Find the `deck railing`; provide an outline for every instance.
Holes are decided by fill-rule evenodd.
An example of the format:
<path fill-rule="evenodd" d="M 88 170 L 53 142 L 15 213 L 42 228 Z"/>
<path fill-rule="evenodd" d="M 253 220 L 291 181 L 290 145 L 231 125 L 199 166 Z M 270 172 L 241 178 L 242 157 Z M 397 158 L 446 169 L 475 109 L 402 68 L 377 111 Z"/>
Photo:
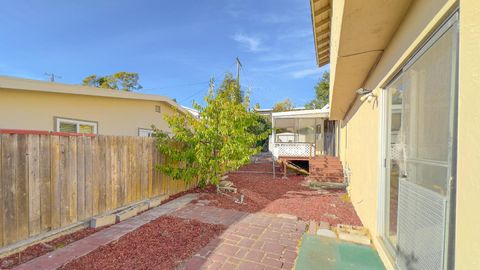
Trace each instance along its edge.
<path fill-rule="evenodd" d="M 290 143 L 274 143 L 273 145 L 273 149 L 272 153 L 276 158 L 281 157 L 294 157 L 311 158 L 315 156 L 315 144 L 309 143 L 304 143 L 298 142 L 292 143 L 288 142 Z"/>

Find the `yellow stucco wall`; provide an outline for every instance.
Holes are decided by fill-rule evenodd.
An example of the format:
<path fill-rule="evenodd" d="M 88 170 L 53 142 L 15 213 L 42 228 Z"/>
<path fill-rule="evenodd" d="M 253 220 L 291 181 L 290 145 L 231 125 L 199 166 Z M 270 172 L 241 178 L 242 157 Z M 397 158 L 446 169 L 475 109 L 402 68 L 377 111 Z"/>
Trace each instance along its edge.
<path fill-rule="evenodd" d="M 376 228 L 377 189 L 378 169 L 378 138 L 377 133 L 379 121 L 378 120 L 378 105 L 366 102 L 362 104 L 358 99 L 356 103 L 352 108 L 350 112 L 342 122 L 342 124 L 345 134 L 342 138 L 345 145 L 343 150 L 341 150 L 343 163 L 350 175 L 350 181 L 349 192 L 353 203 L 358 214 L 365 226 L 372 228 Z"/>
<path fill-rule="evenodd" d="M 350 174 L 350 181 L 349 194 L 357 212 L 364 225 L 370 230 L 375 246 L 388 269 L 394 269 L 393 265 L 378 237 L 379 233 L 377 226 L 379 222 L 378 207 L 379 186 L 381 178 L 379 174 L 381 163 L 379 154 L 381 121 L 378 103 L 361 102 L 357 99 L 351 107 L 342 122 L 339 154 L 344 166 Z M 420 0 L 412 3 L 407 14 L 397 30 L 394 36 L 383 53 L 382 57 L 365 82 L 365 88 L 374 90 L 378 97 L 383 94 L 381 88 L 392 78 L 395 73 L 438 26 L 456 6 L 456 0 L 440 0 L 436 1 Z M 472 151 L 471 155 L 477 155 L 476 163 L 480 163 L 479 154 Z M 470 100 L 471 106 L 468 110 L 475 108 L 474 101 Z M 477 181 L 477 198 L 479 193 L 480 181 Z M 480 243 L 475 250 L 479 257 Z M 472 41 L 471 46 L 478 46 L 478 38 L 476 43 Z M 477 111 L 480 98 L 476 97 Z M 470 56 L 472 64 L 476 57 Z M 475 137 L 480 138 L 480 134 L 476 133 Z M 471 268 L 457 268 L 461 269 L 473 269 Z M 332 36 L 338 36 L 335 32 Z"/>
<path fill-rule="evenodd" d="M 478 207 L 480 203 L 480 93 L 480 57 L 479 53 L 480 35 L 480 6 L 478 0 L 460 0 L 459 63 L 459 91 L 458 114 L 458 143 L 457 176 L 456 245 L 456 269 L 480 269 L 480 232 L 479 228 L 480 218 Z"/>
<path fill-rule="evenodd" d="M 7 129 L 19 129 L 42 130 L 54 131 L 54 117 L 71 118 L 81 120 L 98 122 L 98 133 L 104 135 L 113 135 L 134 136 L 138 135 L 138 128 L 144 128 L 149 129 L 153 123 L 157 128 L 167 131 L 169 130 L 168 125 L 163 118 L 163 114 L 171 114 L 173 111 L 168 104 L 159 101 L 137 100 L 79 95 L 12 90 L 6 89 L 0 89 L 0 128 Z M 162 113 L 155 112 L 155 105 L 160 105 Z"/>

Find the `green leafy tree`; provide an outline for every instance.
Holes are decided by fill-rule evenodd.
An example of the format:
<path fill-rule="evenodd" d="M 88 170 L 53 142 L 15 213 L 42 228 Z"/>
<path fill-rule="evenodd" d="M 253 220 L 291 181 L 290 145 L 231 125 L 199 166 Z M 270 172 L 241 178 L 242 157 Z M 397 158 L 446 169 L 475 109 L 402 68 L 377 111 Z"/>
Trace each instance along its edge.
<path fill-rule="evenodd" d="M 83 85 L 96 87 L 110 89 L 126 91 L 133 91 L 142 89 L 142 86 L 138 82 L 139 78 L 138 73 L 128 72 L 118 72 L 112 75 L 103 76 L 91 75 L 83 79 Z"/>
<path fill-rule="evenodd" d="M 273 112 L 289 111 L 294 109 L 294 106 L 291 100 L 287 98 L 283 101 L 276 103 L 273 107 Z"/>
<path fill-rule="evenodd" d="M 158 166 L 159 170 L 175 179 L 190 182 L 194 181 L 202 187 L 208 184 L 217 184 L 222 176 L 227 172 L 232 171 L 249 162 L 250 156 L 259 152 L 260 148 L 256 146 L 257 141 L 264 139 L 268 136 L 268 132 L 261 134 L 255 134 L 252 130 L 257 124 L 258 119 L 256 114 L 248 110 L 249 104 L 249 94 L 245 95 L 242 102 L 238 102 L 236 92 L 238 88 L 232 84 L 223 82 L 221 87 L 215 90 L 212 82 L 205 100 L 206 106 L 194 102 L 194 107 L 199 113 L 199 119 L 187 114 L 185 115 L 178 113 L 165 117 L 172 130 L 171 136 L 156 130 L 156 145 L 160 152 L 164 154 L 166 162 Z"/>
<path fill-rule="evenodd" d="M 330 73 L 327 71 L 323 73 L 322 77 L 319 81 L 315 87 L 315 95 L 316 95 L 314 99 L 304 106 L 308 109 L 319 109 L 323 107 L 328 104 L 329 100 L 329 91 L 330 83 L 329 85 Z"/>
<path fill-rule="evenodd" d="M 241 87 L 237 80 L 233 78 L 232 74 L 231 73 L 227 73 L 224 78 L 223 82 L 222 83 L 217 91 L 220 93 L 227 93 L 229 99 L 233 101 L 238 103 L 242 103 L 244 101 L 245 95 L 241 88 Z"/>
<path fill-rule="evenodd" d="M 256 120 L 256 124 L 250 127 L 249 130 L 251 133 L 255 134 L 260 137 L 259 138 L 256 143 L 256 146 L 261 148 L 263 152 L 268 150 L 268 135 L 265 137 L 263 137 L 263 134 L 271 134 L 271 129 L 272 127 L 270 119 L 264 116 L 254 112 Z"/>

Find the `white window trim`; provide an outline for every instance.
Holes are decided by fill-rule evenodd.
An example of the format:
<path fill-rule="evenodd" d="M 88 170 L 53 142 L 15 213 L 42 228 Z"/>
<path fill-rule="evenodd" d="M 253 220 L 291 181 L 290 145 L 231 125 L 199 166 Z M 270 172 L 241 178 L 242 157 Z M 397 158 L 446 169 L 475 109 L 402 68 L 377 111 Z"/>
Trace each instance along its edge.
<path fill-rule="evenodd" d="M 153 137 L 154 131 L 153 129 L 139 128 L 138 129 L 138 136 L 141 136 L 141 133 L 142 132 L 148 132 L 149 136 L 143 136 L 141 137 Z"/>
<path fill-rule="evenodd" d="M 62 118 L 56 117 L 55 120 L 56 126 L 56 130 L 57 132 L 61 132 L 60 129 L 60 123 L 64 123 L 75 124 L 76 126 L 76 133 L 79 133 L 79 125 L 86 125 L 93 126 L 93 134 L 97 134 L 97 128 L 98 124 L 96 122 L 88 121 L 76 120 L 72 119 Z"/>

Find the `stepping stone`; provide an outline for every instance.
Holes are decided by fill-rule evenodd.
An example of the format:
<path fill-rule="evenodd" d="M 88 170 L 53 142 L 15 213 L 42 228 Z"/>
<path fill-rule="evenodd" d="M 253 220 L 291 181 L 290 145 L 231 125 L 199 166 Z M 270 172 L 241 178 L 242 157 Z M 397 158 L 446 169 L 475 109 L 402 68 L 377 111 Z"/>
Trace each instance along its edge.
<path fill-rule="evenodd" d="M 309 221 L 308 234 L 312 234 L 312 235 L 316 234 L 317 227 L 317 223 L 314 221 Z"/>
<path fill-rule="evenodd" d="M 349 233 L 339 232 L 339 239 L 346 241 L 355 243 L 363 245 L 370 246 L 371 245 L 371 241 L 367 236 L 363 235 L 351 234 Z"/>
<path fill-rule="evenodd" d="M 116 214 L 116 221 L 119 222 L 120 222 L 127 219 L 137 215 L 138 211 L 138 208 L 136 207 L 132 207 L 134 208 L 129 208 L 122 211 Z"/>
<path fill-rule="evenodd" d="M 150 199 L 150 201 L 148 203 L 148 207 L 151 208 L 159 206 L 163 201 L 168 199 L 170 197 L 167 195 L 161 195 L 155 198 Z"/>
<path fill-rule="evenodd" d="M 330 229 L 330 224 L 328 222 L 322 221 L 321 220 L 319 227 L 321 229 Z"/>
<path fill-rule="evenodd" d="M 290 219 L 294 220 L 298 220 L 298 217 L 292 215 L 286 214 L 278 214 L 275 216 L 282 218 Z"/>
<path fill-rule="evenodd" d="M 316 233 L 317 235 L 330 238 L 337 238 L 337 237 L 336 233 L 331 230 L 327 229 L 318 229 Z"/>
<path fill-rule="evenodd" d="M 339 224 L 338 223 L 337 228 L 339 239 L 359 244 L 366 245 L 371 245 L 371 241 L 369 237 L 368 231 L 366 228 L 357 226 Z"/>
<path fill-rule="evenodd" d="M 114 224 L 116 220 L 116 216 L 112 214 L 113 215 L 105 215 L 92 218 L 90 222 L 90 227 L 93 228 L 97 228 L 102 227 L 108 225 Z"/>

